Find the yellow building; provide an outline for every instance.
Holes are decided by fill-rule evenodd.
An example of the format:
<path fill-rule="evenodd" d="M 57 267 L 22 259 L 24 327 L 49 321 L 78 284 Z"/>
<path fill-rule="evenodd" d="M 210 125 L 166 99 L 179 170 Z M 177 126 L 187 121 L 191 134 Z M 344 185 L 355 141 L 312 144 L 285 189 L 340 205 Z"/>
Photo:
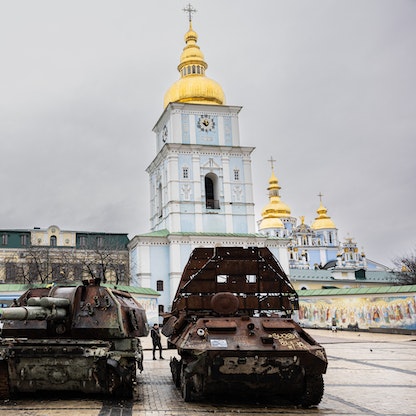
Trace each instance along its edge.
<path fill-rule="evenodd" d="M 93 278 L 100 278 L 104 283 L 123 284 L 129 284 L 129 256 L 127 246 L 129 240 L 126 234 L 120 234 L 97 232 L 85 232 L 61 230 L 58 226 L 53 225 L 45 229 L 38 228 L 19 230 L 0 230 L 0 282 L 25 284 L 32 283 L 45 283 L 75 281 L 80 281 Z"/>

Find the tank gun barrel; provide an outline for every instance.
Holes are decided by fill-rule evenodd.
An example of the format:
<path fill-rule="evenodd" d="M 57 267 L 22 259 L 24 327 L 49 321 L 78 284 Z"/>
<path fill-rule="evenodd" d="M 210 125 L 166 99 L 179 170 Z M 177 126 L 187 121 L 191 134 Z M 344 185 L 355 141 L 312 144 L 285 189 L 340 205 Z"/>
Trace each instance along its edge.
<path fill-rule="evenodd" d="M 21 306 L 5 308 L 0 308 L 0 321 L 5 320 L 16 320 L 20 321 L 31 320 L 51 320 L 62 319 L 67 316 L 67 309 L 70 304 L 69 299 L 63 298 L 44 297 L 40 298 L 38 297 L 28 298 L 27 306 Z"/>
<path fill-rule="evenodd" d="M 41 306 L 45 308 L 54 308 L 52 307 L 67 308 L 70 304 L 70 300 L 65 298 L 45 297 L 33 297 L 28 299 L 27 304 L 29 306 Z"/>

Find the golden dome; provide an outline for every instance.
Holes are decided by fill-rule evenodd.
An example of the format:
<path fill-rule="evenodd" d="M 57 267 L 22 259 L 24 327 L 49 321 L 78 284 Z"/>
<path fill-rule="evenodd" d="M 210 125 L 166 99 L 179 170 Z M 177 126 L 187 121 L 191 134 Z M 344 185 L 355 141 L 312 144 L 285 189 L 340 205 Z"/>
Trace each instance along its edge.
<path fill-rule="evenodd" d="M 204 56 L 197 44 L 197 34 L 192 28 L 192 24 L 190 20 L 189 30 L 185 35 L 185 46 L 181 55 L 180 62 L 178 66 L 178 70 L 182 77 L 172 85 L 166 93 L 164 99 L 164 108 L 171 102 L 181 102 L 202 104 L 221 105 L 225 103 L 225 98 L 224 93 L 220 85 L 215 81 L 205 76 L 205 71 L 208 66 L 204 59 Z"/>
<path fill-rule="evenodd" d="M 278 181 L 273 171 L 269 180 L 269 185 L 268 189 L 269 193 L 269 202 L 263 209 L 261 214 L 263 219 L 260 224 L 259 229 L 271 228 L 284 228 L 284 224 L 280 219 L 290 217 L 291 213 L 289 206 L 280 200 L 279 190 L 282 188 L 278 185 Z M 271 225 L 268 224 L 275 224 Z"/>
<path fill-rule="evenodd" d="M 261 222 L 260 221 L 259 229 L 268 229 L 272 228 L 273 229 L 280 228 L 284 228 L 284 225 L 282 221 L 278 218 L 263 218 Z"/>
<path fill-rule="evenodd" d="M 322 201 L 317 211 L 318 215 L 319 216 L 315 218 L 315 220 L 311 225 L 312 228 L 316 230 L 321 229 L 335 229 L 336 227 L 334 223 L 331 218 L 327 215 L 327 209 L 323 206 Z"/>

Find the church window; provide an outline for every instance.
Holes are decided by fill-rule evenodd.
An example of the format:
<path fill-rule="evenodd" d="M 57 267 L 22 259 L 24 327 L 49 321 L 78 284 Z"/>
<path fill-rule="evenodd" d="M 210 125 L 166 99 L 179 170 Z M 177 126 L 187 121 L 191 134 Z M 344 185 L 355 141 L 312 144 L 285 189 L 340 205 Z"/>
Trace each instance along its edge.
<path fill-rule="evenodd" d="M 87 244 L 87 240 L 86 236 L 80 236 L 79 239 L 79 244 L 81 248 L 85 248 Z"/>
<path fill-rule="evenodd" d="M 182 171 L 182 175 L 183 179 L 188 179 L 189 177 L 189 168 L 187 167 L 183 167 Z"/>
<path fill-rule="evenodd" d="M 192 67 L 192 73 L 195 74 L 196 73 L 196 69 L 194 64 Z"/>
<path fill-rule="evenodd" d="M 164 312 L 164 305 L 158 305 L 158 310 L 159 314 L 163 314 Z"/>
<path fill-rule="evenodd" d="M 189 67 L 187 67 L 187 74 L 190 74 L 191 72 L 191 68 Z"/>
<path fill-rule="evenodd" d="M 200 74 L 201 72 L 201 68 L 199 65 L 197 68 L 197 73 Z"/>
<path fill-rule="evenodd" d="M 237 181 L 240 179 L 239 170 L 240 169 L 234 169 L 234 180 Z"/>
<path fill-rule="evenodd" d="M 333 233 L 329 233 L 329 242 L 331 245 L 333 241 L 332 234 Z"/>
<path fill-rule="evenodd" d="M 56 247 L 57 245 L 57 237 L 54 235 L 53 234 L 50 238 L 50 246 L 52 247 Z"/>
<path fill-rule="evenodd" d="M 217 195 L 218 177 L 214 174 L 211 173 L 205 176 L 205 188 L 206 208 L 209 209 L 219 209 L 219 201 Z"/>
<path fill-rule="evenodd" d="M 2 245 L 7 245 L 8 243 L 8 234 L 2 234 Z"/>
<path fill-rule="evenodd" d="M 164 289 L 164 284 L 163 280 L 158 280 L 156 283 L 157 292 L 158 291 L 163 291 Z"/>

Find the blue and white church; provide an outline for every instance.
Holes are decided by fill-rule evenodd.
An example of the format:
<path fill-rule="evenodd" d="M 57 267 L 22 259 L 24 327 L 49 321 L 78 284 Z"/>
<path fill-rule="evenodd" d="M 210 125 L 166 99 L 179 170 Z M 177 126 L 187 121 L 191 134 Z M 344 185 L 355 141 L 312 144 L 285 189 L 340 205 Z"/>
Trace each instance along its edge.
<path fill-rule="evenodd" d="M 164 109 L 153 129 L 156 142 L 156 156 L 147 168 L 150 184 L 150 232 L 136 236 L 129 242 L 131 278 L 131 285 L 156 289 L 160 293 L 158 313 L 167 312 L 174 296 L 184 267 L 192 250 L 197 247 L 228 246 L 267 246 L 279 260 L 284 270 L 289 274 L 295 270 L 324 273 L 322 266 L 332 261 L 342 269 L 348 269 L 350 257 L 340 253 L 340 245 L 336 228 L 322 203 L 318 210 L 318 216 L 312 226 L 307 226 L 302 219 L 299 226 L 288 206 L 281 201 L 278 182 L 273 170 L 269 183 L 269 202 L 262 211 L 262 219 L 256 223 L 254 207 L 251 157 L 254 147 L 242 146 L 240 142 L 239 114 L 242 107 L 227 105 L 222 87 L 215 81 L 206 76 L 207 64 L 197 41 L 198 37 L 192 26 L 191 12 L 186 37 L 178 68 L 180 77 L 167 91 L 164 98 Z M 355 267 L 367 267 L 365 256 L 361 253 L 357 254 L 356 247 L 348 247 Z"/>

